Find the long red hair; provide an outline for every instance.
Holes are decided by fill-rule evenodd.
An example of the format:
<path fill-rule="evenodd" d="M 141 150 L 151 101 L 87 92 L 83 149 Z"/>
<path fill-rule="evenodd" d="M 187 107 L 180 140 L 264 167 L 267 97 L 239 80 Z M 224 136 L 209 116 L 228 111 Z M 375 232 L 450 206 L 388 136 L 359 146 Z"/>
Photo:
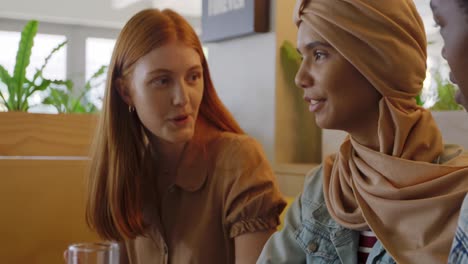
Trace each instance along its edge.
<path fill-rule="evenodd" d="M 199 116 L 221 131 L 228 131 L 236 133 L 243 133 L 239 125 L 220 100 L 215 91 L 210 75 L 207 61 L 204 55 L 200 41 L 194 30 L 182 16 L 170 10 L 147 9 L 136 14 L 129 20 L 120 33 L 115 45 L 109 68 L 103 107 L 93 148 L 88 185 L 86 216 L 87 223 L 92 228 L 104 239 L 121 241 L 127 239 L 131 239 L 144 234 L 146 228 L 143 218 L 143 206 L 145 199 L 142 188 L 145 172 L 144 162 L 148 146 L 148 140 L 147 133 L 136 114 L 129 111 L 128 107 L 118 93 L 117 86 L 122 85 L 130 78 L 135 64 L 139 59 L 154 49 L 175 40 L 179 41 L 195 49 L 200 56 L 203 69 L 204 85 L 204 91 Z"/>

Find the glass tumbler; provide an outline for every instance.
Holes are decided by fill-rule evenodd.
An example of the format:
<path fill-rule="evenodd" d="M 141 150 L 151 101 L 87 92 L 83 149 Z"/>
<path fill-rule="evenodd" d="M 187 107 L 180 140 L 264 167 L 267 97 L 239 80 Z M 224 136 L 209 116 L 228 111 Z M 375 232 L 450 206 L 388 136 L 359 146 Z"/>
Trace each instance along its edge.
<path fill-rule="evenodd" d="M 83 243 L 73 244 L 68 247 L 67 256 L 67 263 L 70 264 L 119 264 L 119 248 L 117 243 L 109 242 L 97 242 L 95 243 Z"/>

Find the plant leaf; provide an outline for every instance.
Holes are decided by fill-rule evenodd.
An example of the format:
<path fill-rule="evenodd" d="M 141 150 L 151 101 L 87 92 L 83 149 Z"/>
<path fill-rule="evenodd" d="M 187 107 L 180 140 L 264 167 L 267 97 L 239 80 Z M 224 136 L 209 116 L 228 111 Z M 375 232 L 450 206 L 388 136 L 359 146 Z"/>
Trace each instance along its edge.
<path fill-rule="evenodd" d="M 39 76 L 42 76 L 43 72 L 49 61 L 56 52 L 57 52 L 68 43 L 68 40 L 65 40 L 65 41 L 56 46 L 49 54 L 45 59 L 43 65 L 38 69 L 37 70 L 33 78 L 32 82 L 35 83 L 35 82 Z"/>
<path fill-rule="evenodd" d="M 3 95 L 1 91 L 0 92 L 0 98 L 1 98 L 3 102 L 0 104 L 3 104 L 7 109 L 8 110 L 9 110 L 9 106 Z"/>
<path fill-rule="evenodd" d="M 9 74 L 7 70 L 2 66 L 0 64 L 0 81 L 4 83 L 9 87 L 9 83 L 10 83 L 12 78 Z"/>
<path fill-rule="evenodd" d="M 422 106 L 424 105 L 424 103 L 421 98 L 421 94 L 418 94 L 415 98 L 417 105 Z"/>
<path fill-rule="evenodd" d="M 461 110 L 462 108 L 455 100 L 455 95 L 457 88 L 453 84 L 448 81 L 443 79 L 439 72 L 433 77 L 436 82 L 437 86 L 438 98 L 437 102 L 431 107 L 431 110 L 440 111 L 457 110 Z"/>
<path fill-rule="evenodd" d="M 64 99 L 64 97 L 68 96 L 64 93 L 64 91 L 54 88 L 51 88 L 49 97 L 46 98 L 42 101 L 49 101 L 52 103 L 49 105 L 53 105 L 56 108 L 59 113 L 63 113 L 65 108 L 64 103 L 63 105 Z"/>
<path fill-rule="evenodd" d="M 12 80 L 12 78 L 9 74 L 4 67 L 0 66 L 0 78 L 3 80 L 1 81 L 7 85 L 7 86 L 9 98 L 6 101 L 2 94 L 2 96 L 4 101 L 4 105 L 6 106 L 9 111 L 14 109 L 16 104 L 15 103 L 15 94 L 16 88 L 15 90 L 15 85 Z"/>
<path fill-rule="evenodd" d="M 11 80 L 9 90 L 13 91 L 9 94 L 8 103 L 10 106 L 10 110 L 17 110 L 18 108 L 17 104 L 16 103 L 16 91 L 15 93 L 16 89 L 16 83 L 15 83 L 12 81 Z"/>
<path fill-rule="evenodd" d="M 108 66 L 106 65 L 102 65 L 90 78 L 88 81 L 89 82 L 94 79 L 98 78 L 102 75 L 105 74 L 108 68 Z"/>
<path fill-rule="evenodd" d="M 34 85 L 28 80 L 26 78 L 24 85 L 23 83 L 24 90 L 27 92 L 21 94 L 21 98 L 19 99 L 20 105 L 19 111 L 27 111 L 29 108 L 29 104 L 28 100 L 30 92 Z"/>
<path fill-rule="evenodd" d="M 106 73 L 107 73 L 108 66 L 104 65 L 102 65 L 87 81 L 83 90 L 79 95 L 77 98 L 73 98 L 70 102 L 69 108 L 68 111 L 71 112 L 78 113 L 87 112 L 89 108 L 89 110 L 95 112 L 97 108 L 91 103 L 86 104 L 88 105 L 83 105 L 82 102 L 83 97 L 92 89 L 93 85 L 93 81 L 97 80 L 99 78 Z M 86 106 L 91 105 L 90 108 Z"/>
<path fill-rule="evenodd" d="M 76 104 L 74 108 L 69 110 L 71 110 L 71 112 L 76 113 L 82 113 L 86 112 L 86 108 L 82 105 L 80 104 Z"/>
<path fill-rule="evenodd" d="M 67 90 L 68 91 L 72 90 L 74 84 L 73 83 L 71 80 L 54 80 L 44 79 L 50 81 L 50 85 L 51 84 L 58 86 L 65 86 Z"/>
<path fill-rule="evenodd" d="M 27 95 L 27 97 L 31 96 L 34 92 L 39 91 L 43 91 L 47 89 L 50 86 L 51 82 L 50 80 L 44 79 L 40 85 L 35 85 L 31 83 L 34 87 L 31 89 Z"/>
<path fill-rule="evenodd" d="M 38 21 L 34 20 L 30 20 L 26 25 L 23 30 L 21 34 L 21 38 L 16 58 L 16 62 L 14 70 L 13 78 L 12 82 L 14 82 L 16 90 L 14 94 L 10 94 L 10 98 L 16 96 L 17 100 L 16 103 L 17 109 L 13 110 L 20 110 L 22 103 L 21 101 L 24 87 L 23 86 L 26 79 L 26 69 L 30 62 L 31 51 L 34 44 L 34 38 L 37 32 L 38 26 Z"/>
<path fill-rule="evenodd" d="M 287 59 L 297 62 L 295 63 L 300 63 L 301 57 L 292 43 L 286 40 L 286 41 L 283 42 L 283 44 L 280 49 L 281 49 L 281 51 L 287 58 Z"/>
<path fill-rule="evenodd" d="M 0 65 L 0 82 L 4 83 L 7 86 L 9 94 L 10 94 L 10 89 L 11 77 L 4 67 Z M 2 100 L 4 105 L 9 109 L 9 105 L 7 101 L 5 100 L 4 96 L 0 90 L 0 96 Z"/>
<path fill-rule="evenodd" d="M 99 78 L 104 74 L 107 72 L 108 66 L 104 65 L 102 65 L 90 78 L 86 83 L 85 86 L 85 90 L 90 90 L 92 86 L 92 81 L 93 81 Z"/>

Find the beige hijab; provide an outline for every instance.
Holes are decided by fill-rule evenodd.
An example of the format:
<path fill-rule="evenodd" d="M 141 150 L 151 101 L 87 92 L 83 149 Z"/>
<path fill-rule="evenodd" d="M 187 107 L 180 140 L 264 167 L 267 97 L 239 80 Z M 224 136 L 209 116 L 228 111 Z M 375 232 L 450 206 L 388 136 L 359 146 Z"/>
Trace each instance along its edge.
<path fill-rule="evenodd" d="M 462 200 L 468 190 L 468 157 L 458 149 L 450 153 L 444 149 L 441 135 L 429 111 L 417 106 L 413 98 L 420 92 L 425 75 L 426 42 L 423 24 L 412 0 L 298 0 L 294 14 L 295 24 L 306 23 L 316 31 L 361 72 L 383 96 L 379 106 L 378 132 L 380 147 L 378 152 L 359 144 L 351 138 L 346 139 L 337 154 L 326 158 L 324 162 L 324 193 L 327 207 L 332 217 L 343 226 L 356 230 L 373 230 L 381 243 L 398 263 L 446 263 L 450 247 L 453 239 Z"/>

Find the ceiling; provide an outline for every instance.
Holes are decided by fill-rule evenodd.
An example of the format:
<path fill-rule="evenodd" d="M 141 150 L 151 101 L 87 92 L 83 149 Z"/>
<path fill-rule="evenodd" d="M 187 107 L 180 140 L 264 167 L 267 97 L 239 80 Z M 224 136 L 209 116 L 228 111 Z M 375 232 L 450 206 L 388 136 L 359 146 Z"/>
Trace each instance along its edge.
<path fill-rule="evenodd" d="M 184 15 L 184 16 L 197 17 L 201 17 L 202 9 L 202 0 L 152 0 L 152 6 L 156 8 L 160 8 L 162 9 L 166 8 L 170 8 Z"/>
<path fill-rule="evenodd" d="M 136 3 L 144 4 L 145 2 L 148 6 L 163 9 L 170 8 L 178 12 L 186 17 L 194 19 L 201 19 L 202 7 L 202 0 L 111 0 L 113 8 L 124 8 Z M 430 0 L 413 0 L 424 22 L 428 36 L 431 38 L 431 35 L 438 35 L 438 28 L 434 27 L 434 21 L 433 23 L 432 13 L 429 4 Z M 295 1 L 293 0 L 271 0 L 274 1 Z"/>
<path fill-rule="evenodd" d="M 149 6 L 161 9 L 171 8 L 172 9 L 187 17 L 201 17 L 202 9 L 202 0 L 112 0 L 112 7 L 118 9 L 122 9 L 134 4 L 139 3 L 145 3 Z"/>

